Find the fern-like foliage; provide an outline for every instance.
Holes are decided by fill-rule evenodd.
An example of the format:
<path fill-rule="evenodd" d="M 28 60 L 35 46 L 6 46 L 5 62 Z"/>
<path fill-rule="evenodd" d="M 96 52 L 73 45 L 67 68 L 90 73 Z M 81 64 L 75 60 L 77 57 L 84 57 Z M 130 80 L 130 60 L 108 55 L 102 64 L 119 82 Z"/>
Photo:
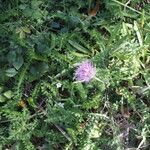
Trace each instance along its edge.
<path fill-rule="evenodd" d="M 35 149 L 48 150 L 71 150 L 75 149 L 88 150 L 98 150 L 103 149 L 118 150 L 134 148 L 140 149 L 149 147 L 149 123 L 150 117 L 149 113 L 150 79 L 150 71 L 149 67 L 150 61 L 150 48 L 149 43 L 150 39 L 149 12 L 149 2 L 140 0 L 131 1 L 125 0 L 90 0 L 86 1 L 80 0 L 72 1 L 74 0 L 47 0 L 43 1 L 39 0 L 9 0 L 0 2 L 0 42 L 0 107 L 0 149 L 37 150 Z M 87 59 L 91 60 L 96 68 L 96 77 L 88 83 L 75 82 L 74 72 L 80 62 Z"/>

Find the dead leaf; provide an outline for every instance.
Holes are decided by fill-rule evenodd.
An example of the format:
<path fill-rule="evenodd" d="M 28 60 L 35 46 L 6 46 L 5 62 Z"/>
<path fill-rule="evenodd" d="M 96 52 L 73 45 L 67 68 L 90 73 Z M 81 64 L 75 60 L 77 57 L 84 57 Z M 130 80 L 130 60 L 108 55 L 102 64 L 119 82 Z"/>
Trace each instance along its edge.
<path fill-rule="evenodd" d="M 96 4 L 94 8 L 89 8 L 88 11 L 88 15 L 91 16 L 96 16 L 97 13 L 99 9 L 99 1 L 97 0 L 96 3 Z"/>
<path fill-rule="evenodd" d="M 18 102 L 18 106 L 24 108 L 26 105 L 24 101 L 25 100 L 21 100 Z"/>

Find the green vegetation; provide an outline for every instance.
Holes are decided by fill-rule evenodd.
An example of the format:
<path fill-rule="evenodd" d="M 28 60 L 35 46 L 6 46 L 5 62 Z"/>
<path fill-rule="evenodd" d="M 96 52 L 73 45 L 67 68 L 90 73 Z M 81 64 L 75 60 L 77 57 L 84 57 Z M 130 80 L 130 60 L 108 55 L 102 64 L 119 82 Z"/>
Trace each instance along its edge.
<path fill-rule="evenodd" d="M 142 0 L 81 0 L 1 0 L 0 3 L 0 150 L 84 150 L 148 150 L 150 146 L 150 43 L 150 0 Z M 87 59 L 92 61 L 97 70 L 96 77 L 99 81 L 94 79 L 87 83 L 75 82 L 74 74 L 78 64 Z"/>

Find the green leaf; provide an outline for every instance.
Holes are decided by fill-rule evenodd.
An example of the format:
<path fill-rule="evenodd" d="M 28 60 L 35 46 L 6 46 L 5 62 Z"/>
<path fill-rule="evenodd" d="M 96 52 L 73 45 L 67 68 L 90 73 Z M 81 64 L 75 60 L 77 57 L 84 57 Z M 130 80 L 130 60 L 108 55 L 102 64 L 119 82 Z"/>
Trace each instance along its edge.
<path fill-rule="evenodd" d="M 73 46 L 75 48 L 81 52 L 88 54 L 89 52 L 87 51 L 89 50 L 85 48 L 76 42 L 74 41 L 68 40 L 69 44 Z"/>
<path fill-rule="evenodd" d="M 6 99 L 7 98 L 1 95 L 0 96 L 0 102 L 5 102 Z"/>
<path fill-rule="evenodd" d="M 18 56 L 14 62 L 13 61 L 13 65 L 17 71 L 18 70 L 19 70 L 21 66 L 22 66 L 24 61 L 22 56 L 19 57 Z"/>
<path fill-rule="evenodd" d="M 15 61 L 17 56 L 15 51 L 11 51 L 7 54 L 7 58 L 9 62 L 10 63 L 11 63 Z"/>
<path fill-rule="evenodd" d="M 138 25 L 136 21 L 134 21 L 134 29 L 137 35 L 138 40 L 141 47 L 143 44 L 143 40 L 139 29 Z"/>
<path fill-rule="evenodd" d="M 16 68 L 10 68 L 6 70 L 6 76 L 11 77 L 15 76 L 18 72 L 14 69 Z"/>
<path fill-rule="evenodd" d="M 36 79 L 42 76 L 43 76 L 43 74 L 47 72 L 49 68 L 48 64 L 44 62 L 31 66 L 30 71 L 30 72 L 32 76 L 30 78 Z"/>
<path fill-rule="evenodd" d="M 26 33 L 30 34 L 31 32 L 29 28 L 27 27 L 23 27 L 22 30 Z"/>
<path fill-rule="evenodd" d="M 89 55 L 76 52 L 75 53 L 74 51 L 70 53 L 73 55 L 79 57 L 89 57 Z"/>
<path fill-rule="evenodd" d="M 30 106 L 34 107 L 35 109 L 36 107 L 36 105 L 33 99 L 34 98 L 29 97 L 27 100 Z"/>
<path fill-rule="evenodd" d="M 13 96 L 13 92 L 9 90 L 10 91 L 7 91 L 4 93 L 3 94 L 6 98 L 11 99 Z"/>
<path fill-rule="evenodd" d="M 3 86 L 0 86 L 0 93 L 3 92 L 4 88 Z"/>
<path fill-rule="evenodd" d="M 85 88 L 84 88 L 82 83 L 75 83 L 75 88 L 78 92 L 81 98 L 83 99 L 87 99 L 87 92 Z"/>

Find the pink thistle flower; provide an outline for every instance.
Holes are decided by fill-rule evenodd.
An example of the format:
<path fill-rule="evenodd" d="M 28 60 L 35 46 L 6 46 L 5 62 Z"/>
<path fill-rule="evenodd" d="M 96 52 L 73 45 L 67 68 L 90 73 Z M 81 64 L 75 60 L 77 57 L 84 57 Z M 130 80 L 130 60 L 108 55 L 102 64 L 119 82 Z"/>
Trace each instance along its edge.
<path fill-rule="evenodd" d="M 92 63 L 91 61 L 87 60 L 84 61 L 80 64 L 79 65 L 75 72 L 75 77 L 77 81 L 86 82 L 88 82 L 94 78 L 96 74 L 96 69 Z"/>

